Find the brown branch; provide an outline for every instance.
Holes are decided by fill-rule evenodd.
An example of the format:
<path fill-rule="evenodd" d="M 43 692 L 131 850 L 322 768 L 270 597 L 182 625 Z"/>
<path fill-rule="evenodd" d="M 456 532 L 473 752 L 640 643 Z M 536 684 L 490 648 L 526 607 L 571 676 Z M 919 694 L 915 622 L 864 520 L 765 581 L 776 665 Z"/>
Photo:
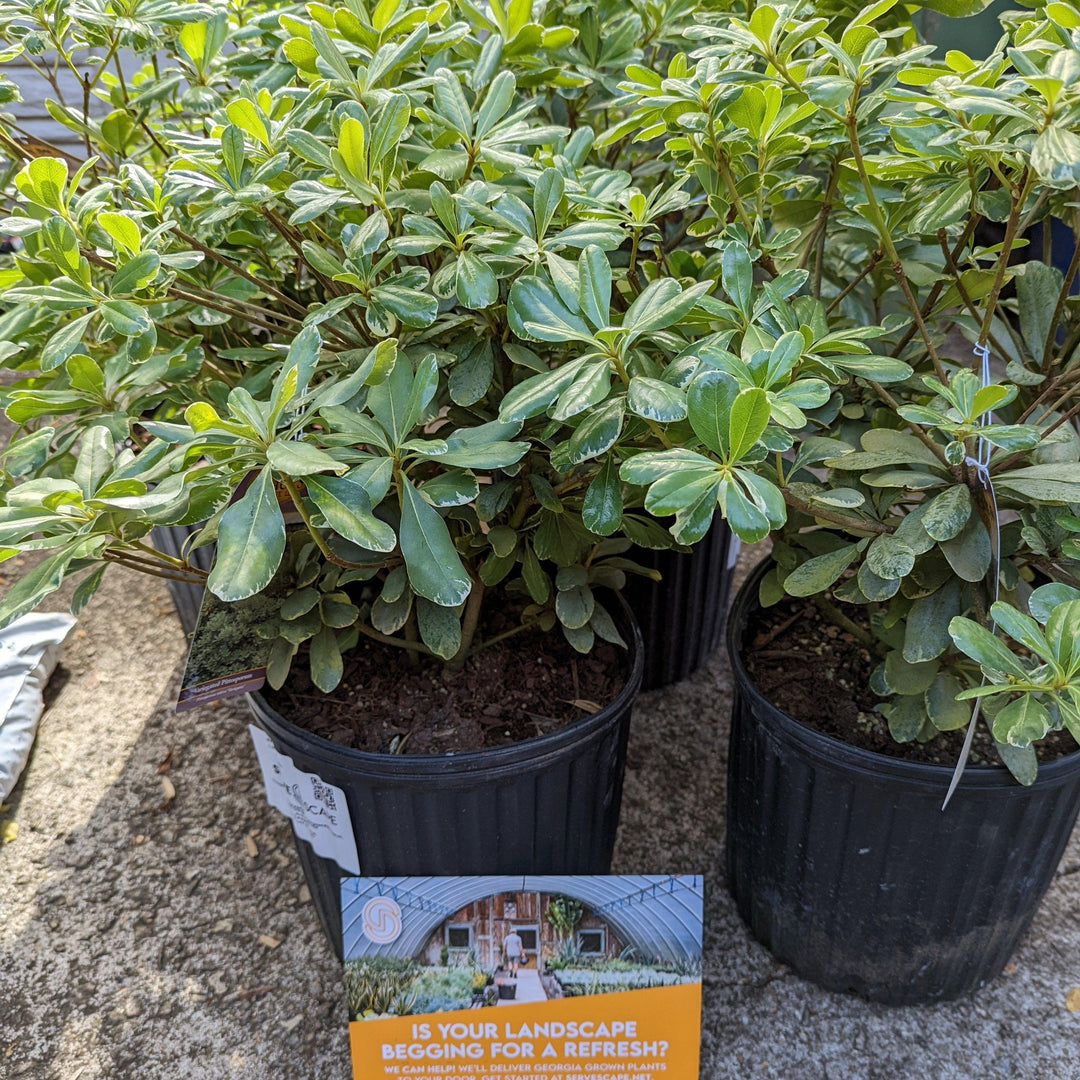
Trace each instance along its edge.
<path fill-rule="evenodd" d="M 875 250 L 866 266 L 857 274 L 831 302 L 826 310 L 826 315 L 831 314 L 836 307 L 859 285 L 883 257 L 882 250 Z"/>
<path fill-rule="evenodd" d="M 881 535 L 893 532 L 893 527 L 875 520 L 854 518 L 826 508 L 819 508 L 793 494 L 789 489 L 785 488 L 783 494 L 786 503 L 793 508 L 814 517 L 853 531 L 867 532 Z"/>

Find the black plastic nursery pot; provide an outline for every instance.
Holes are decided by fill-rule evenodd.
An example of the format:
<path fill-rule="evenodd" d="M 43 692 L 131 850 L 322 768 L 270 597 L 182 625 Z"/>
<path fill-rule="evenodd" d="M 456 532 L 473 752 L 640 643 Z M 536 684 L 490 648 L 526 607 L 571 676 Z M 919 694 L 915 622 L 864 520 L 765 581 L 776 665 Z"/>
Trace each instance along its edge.
<path fill-rule="evenodd" d="M 344 790 L 363 875 L 607 874 L 618 824 L 632 705 L 642 678 L 643 652 L 641 634 L 627 605 L 621 599 L 609 606 L 629 647 L 627 679 L 616 698 L 597 711 L 553 733 L 506 746 L 447 755 L 399 755 L 370 753 L 343 747 L 307 732 L 273 710 L 259 693 L 248 697 L 257 724 L 269 735 L 279 753 L 287 754 L 297 766 Z M 342 954 L 340 899 L 341 870 L 335 862 L 317 855 L 306 841 L 297 840 L 298 854 L 323 927 L 339 958 Z"/>
<path fill-rule="evenodd" d="M 203 523 L 191 525 L 155 527 L 152 532 L 152 541 L 155 547 L 166 554 L 179 558 L 186 557 L 189 563 L 208 573 L 212 567 L 215 547 L 209 546 L 184 551 L 184 546 L 190 536 L 203 528 Z M 204 591 L 204 585 L 168 579 L 167 585 L 186 637 L 192 635 L 197 623 Z"/>
<path fill-rule="evenodd" d="M 741 659 L 748 618 L 757 608 L 758 585 L 770 564 L 761 564 L 736 596 L 728 627 L 728 646 L 735 688 L 728 770 L 726 874 L 740 913 L 758 939 L 800 975 L 824 987 L 895 1005 L 946 1000 L 976 989 L 1000 972 L 1029 924 L 1052 879 L 1080 809 L 1080 752 L 1040 765 L 1037 783 L 1025 789 L 1001 766 L 968 767 L 946 811 L 940 810 L 953 771 L 949 767 L 910 762 L 863 750 L 805 727 L 769 703 L 750 681 Z"/>
<path fill-rule="evenodd" d="M 719 647 L 723 634 L 734 564 L 739 548 L 726 523 L 717 513 L 706 536 L 688 553 L 666 550 L 635 549 L 632 554 L 633 561 L 661 573 L 661 580 L 656 581 L 634 574 L 629 575 L 624 593 L 641 627 L 645 650 L 643 690 L 656 689 L 685 679 L 705 663 Z"/>

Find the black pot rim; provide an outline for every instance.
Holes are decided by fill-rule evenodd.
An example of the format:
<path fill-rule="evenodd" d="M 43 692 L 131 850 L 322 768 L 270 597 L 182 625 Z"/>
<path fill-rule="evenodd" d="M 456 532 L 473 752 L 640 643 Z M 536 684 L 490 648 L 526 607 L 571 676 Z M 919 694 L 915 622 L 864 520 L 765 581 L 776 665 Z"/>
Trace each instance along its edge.
<path fill-rule="evenodd" d="M 817 759 L 843 764 L 854 771 L 881 776 L 888 776 L 941 789 L 944 798 L 955 766 L 911 761 L 854 746 L 834 736 L 817 731 L 792 718 L 764 696 L 746 671 L 741 651 L 750 609 L 757 599 L 757 591 L 762 579 L 775 563 L 768 554 L 752 571 L 739 590 L 731 606 L 725 638 L 729 660 L 737 689 L 753 701 L 755 711 L 786 738 L 798 743 L 806 752 Z M 1018 784 L 1004 765 L 967 765 L 959 784 L 958 791 L 966 789 L 1006 788 L 1019 797 L 1032 789 Z M 1071 781 L 1080 768 L 1080 750 L 1039 765 L 1034 787 L 1058 786 Z"/>
<path fill-rule="evenodd" d="M 641 631 L 625 599 L 617 592 L 615 598 L 629 634 L 628 649 L 630 664 L 624 683 L 617 696 L 596 712 L 571 723 L 557 731 L 504 746 L 447 754 L 401 754 L 375 753 L 342 746 L 293 724 L 272 708 L 261 693 L 256 691 L 246 695 L 250 709 L 285 742 L 294 744 L 308 756 L 328 766 L 403 779 L 423 780 L 455 773 L 474 777 L 479 773 L 494 777 L 505 771 L 515 771 L 524 762 L 543 764 L 569 746 L 581 742 L 608 728 L 613 720 L 629 708 L 639 689 L 644 669 L 644 645 Z"/>

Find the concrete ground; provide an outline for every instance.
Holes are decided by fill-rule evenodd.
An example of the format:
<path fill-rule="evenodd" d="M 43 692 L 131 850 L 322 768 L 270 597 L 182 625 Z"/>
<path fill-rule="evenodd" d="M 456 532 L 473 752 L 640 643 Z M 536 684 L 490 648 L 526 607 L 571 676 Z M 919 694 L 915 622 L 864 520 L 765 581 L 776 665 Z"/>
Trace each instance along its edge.
<path fill-rule="evenodd" d="M 343 1080 L 350 1074 L 340 971 L 318 928 L 284 818 L 267 807 L 241 703 L 176 716 L 172 711 L 185 652 L 181 632 L 161 584 L 116 570 L 70 640 L 27 774 L 0 818 L 0 831 L 18 826 L 16 839 L 0 847 L 0 1080 Z M 705 871 L 707 891 L 702 1076 L 719 1080 L 929 1080 L 1001 1078 L 1080 1079 L 1080 1014 L 1067 1011 L 1065 998 L 1080 980 L 1080 837 L 1075 837 L 1032 929 L 1004 975 L 969 999 L 933 1007 L 889 1008 L 817 990 L 777 963 L 748 935 L 721 878 L 728 675 L 722 653 L 683 685 L 642 696 L 635 712 L 620 836 L 614 869 L 619 872 Z"/>

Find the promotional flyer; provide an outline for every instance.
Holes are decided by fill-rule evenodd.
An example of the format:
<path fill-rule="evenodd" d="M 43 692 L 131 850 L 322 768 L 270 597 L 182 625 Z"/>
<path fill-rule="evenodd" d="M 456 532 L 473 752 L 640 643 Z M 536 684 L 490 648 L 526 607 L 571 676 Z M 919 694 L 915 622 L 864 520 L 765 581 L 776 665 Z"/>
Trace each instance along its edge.
<path fill-rule="evenodd" d="M 659 1077 L 693 1080 L 698 1074 L 700 1032 L 703 878 L 689 875 L 444 877 L 343 878 L 341 897 L 347 999 L 354 1080 L 406 1077 L 416 1080 L 500 1080 L 510 1077 L 557 1077 L 561 1080 L 644 1080 Z"/>

